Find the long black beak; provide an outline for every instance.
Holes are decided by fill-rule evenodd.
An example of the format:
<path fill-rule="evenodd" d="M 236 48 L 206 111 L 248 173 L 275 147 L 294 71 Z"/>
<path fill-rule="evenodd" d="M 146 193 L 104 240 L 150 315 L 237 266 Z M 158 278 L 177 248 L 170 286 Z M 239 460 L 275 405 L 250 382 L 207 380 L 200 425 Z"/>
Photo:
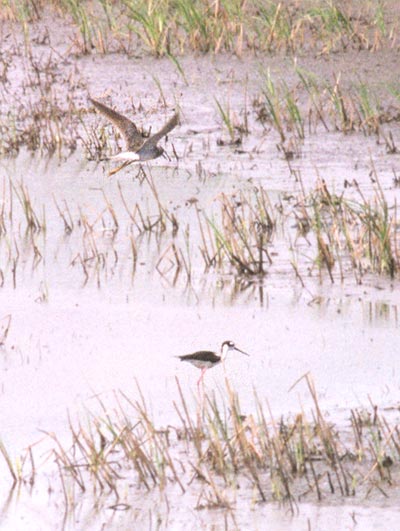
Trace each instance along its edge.
<path fill-rule="evenodd" d="M 243 351 L 235 346 L 234 349 L 235 350 L 247 356 L 251 356 L 249 354 Z"/>

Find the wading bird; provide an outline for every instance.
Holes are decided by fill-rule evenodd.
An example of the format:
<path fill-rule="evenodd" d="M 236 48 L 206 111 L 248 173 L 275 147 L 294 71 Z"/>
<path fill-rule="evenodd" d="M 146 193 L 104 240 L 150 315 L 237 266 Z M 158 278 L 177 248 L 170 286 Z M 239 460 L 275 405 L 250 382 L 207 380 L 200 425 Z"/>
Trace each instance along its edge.
<path fill-rule="evenodd" d="M 201 375 L 196 385 L 199 386 L 202 380 L 207 369 L 215 366 L 221 362 L 224 362 L 229 351 L 237 351 L 249 357 L 249 354 L 241 350 L 235 346 L 234 342 L 227 340 L 222 343 L 221 348 L 221 356 L 217 355 L 215 352 L 209 351 L 198 351 L 191 354 L 184 355 L 180 356 L 175 356 L 182 361 L 186 361 L 191 363 L 198 368 L 202 370 Z"/>
<path fill-rule="evenodd" d="M 126 145 L 126 150 L 109 157 L 110 160 L 125 161 L 122 165 L 116 169 L 110 172 L 109 176 L 114 174 L 133 162 L 141 162 L 151 160 L 159 157 L 164 153 L 164 149 L 156 144 L 171 131 L 179 122 L 179 114 L 175 113 L 169 121 L 155 134 L 147 138 L 143 134 L 131 120 L 110 108 L 104 104 L 90 98 L 90 100 L 96 109 L 103 115 L 119 130 L 125 141 Z"/>

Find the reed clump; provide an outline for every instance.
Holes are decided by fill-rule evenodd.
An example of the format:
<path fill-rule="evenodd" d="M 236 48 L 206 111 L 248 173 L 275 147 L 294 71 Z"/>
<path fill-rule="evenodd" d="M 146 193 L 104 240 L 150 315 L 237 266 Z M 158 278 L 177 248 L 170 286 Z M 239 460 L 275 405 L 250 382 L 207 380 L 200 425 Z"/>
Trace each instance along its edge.
<path fill-rule="evenodd" d="M 115 393 L 113 408 L 108 406 L 98 397 L 99 412 L 88 416 L 84 421 L 69 419 L 70 440 L 62 442 L 54 433 L 47 433 L 46 444 L 52 446 L 47 452 L 59 477 L 67 511 L 74 508 L 84 494 L 116 503 L 124 503 L 127 486 L 131 489 L 151 491 L 157 488 L 167 496 L 169 488 L 175 485 L 182 494 L 189 492 L 197 498 L 196 509 L 217 507 L 233 509 L 235 499 L 242 494 L 246 500 L 250 491 L 258 502 L 282 502 L 294 513 L 302 501 L 364 497 L 377 488 L 388 497 L 399 473 L 400 433 L 396 424 L 392 425 L 380 414 L 377 407 L 350 410 L 348 426 L 340 428 L 328 421 L 319 403 L 318 395 L 311 374 L 301 377 L 309 391 L 310 413 L 303 411 L 286 418 L 275 419 L 266 401 L 254 394 L 254 411 L 242 412 L 238 394 L 227 379 L 219 396 L 206 390 L 194 401 L 185 396 L 177 379 L 178 399 L 173 405 L 180 420 L 176 426 L 160 427 L 155 425 L 140 389 L 136 400 L 122 393 Z M 31 446 L 16 471 L 12 458 L 1 443 L 0 451 L 10 472 L 13 485 L 26 481 L 34 482 L 42 471 L 35 466 Z"/>
<path fill-rule="evenodd" d="M 203 219 L 198 215 L 202 245 L 200 250 L 207 270 L 211 267 L 221 269 L 228 263 L 238 276 L 251 276 L 255 275 L 262 276 L 266 274 L 268 266 L 272 261 L 268 250 L 273 238 L 275 226 L 275 218 L 272 206 L 265 190 L 261 187 L 256 189 L 252 196 L 241 192 L 230 197 L 225 194 L 219 195 L 220 211 L 218 221 L 215 216 Z"/>
<path fill-rule="evenodd" d="M 378 176 L 374 170 L 375 192 L 371 198 L 367 198 L 362 192 L 357 182 L 352 182 L 352 187 L 356 189 L 359 199 L 346 199 L 343 193 L 339 195 L 330 191 L 324 181 L 320 180 L 315 189 L 299 200 L 295 208 L 295 219 L 303 219 L 302 224 L 308 227 L 305 237 L 310 241 L 311 234 L 318 254 L 315 263 L 319 269 L 326 268 L 332 281 L 336 278 L 334 272 L 338 270 L 340 281 L 344 280 L 350 271 L 360 284 L 364 275 L 370 273 L 378 273 L 393 278 L 397 276 L 400 266 L 400 259 L 398 243 L 399 231 L 397 220 L 398 213 L 396 204 L 390 206 L 380 185 Z"/>
<path fill-rule="evenodd" d="M 366 83 L 345 84 L 341 75 L 335 75 L 333 81 L 322 81 L 312 72 L 296 67 L 295 72 L 300 82 L 290 89 L 284 80 L 274 80 L 269 71 L 262 72 L 261 94 L 254 99 L 253 106 L 257 118 L 265 128 L 273 128 L 279 136 L 278 148 L 288 154 L 290 145 L 300 145 L 307 133 L 317 134 L 323 131 L 338 131 L 346 135 L 355 132 L 371 135 L 375 134 L 386 144 L 388 153 L 397 153 L 391 133 L 384 128 L 385 124 L 396 123 L 400 120 L 400 108 L 395 94 L 390 87 L 379 93 Z"/>

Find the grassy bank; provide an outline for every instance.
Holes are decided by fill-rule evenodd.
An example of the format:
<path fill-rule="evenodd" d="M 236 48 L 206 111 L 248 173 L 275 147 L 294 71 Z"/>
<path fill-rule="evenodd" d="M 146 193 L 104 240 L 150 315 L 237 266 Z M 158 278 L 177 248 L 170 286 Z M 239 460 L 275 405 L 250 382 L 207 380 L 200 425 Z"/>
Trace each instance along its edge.
<path fill-rule="evenodd" d="M 151 0 L 123 0 L 119 2 L 108 0 L 96 0 L 81 2 L 76 0 L 30 1 L 4 0 L 1 14 L 1 18 L 21 22 L 27 30 L 30 22 L 39 20 L 46 9 L 51 10 L 52 16 L 56 15 L 65 19 L 73 26 L 75 35 L 74 52 L 81 53 L 123 51 L 130 53 L 149 53 L 156 56 L 178 55 L 190 52 L 210 53 L 231 52 L 241 55 L 244 51 L 297 53 L 302 50 L 311 50 L 325 54 L 349 48 L 375 50 L 388 46 L 398 46 L 399 13 L 395 6 L 384 2 L 365 0 L 357 2 L 322 0 L 310 0 L 305 2 L 260 0 Z"/>

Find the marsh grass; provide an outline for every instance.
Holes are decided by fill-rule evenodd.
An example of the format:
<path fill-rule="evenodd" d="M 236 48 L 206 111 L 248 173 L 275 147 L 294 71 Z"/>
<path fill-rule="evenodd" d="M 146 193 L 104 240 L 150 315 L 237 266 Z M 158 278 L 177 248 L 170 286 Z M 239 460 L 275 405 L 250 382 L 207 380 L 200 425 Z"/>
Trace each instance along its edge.
<path fill-rule="evenodd" d="M 59 69 L 59 59 L 51 52 L 36 57 L 30 53 L 22 65 L 23 78 L 21 82 L 22 93 L 16 93 L 13 97 L 13 105 L 7 107 L 7 112 L 0 115 L 0 154 L 17 155 L 22 148 L 41 154 L 56 154 L 60 155 L 75 151 L 77 144 L 77 133 L 80 123 L 81 110 L 77 108 L 75 99 L 82 91 L 84 85 L 67 68 L 63 68 L 61 75 Z M 2 79 L 4 94 L 8 94 L 7 79 Z"/>
<path fill-rule="evenodd" d="M 25 217 L 27 230 L 30 231 L 30 230 L 34 232 L 45 231 L 46 229 L 45 215 L 40 219 L 39 215 L 35 209 L 31 198 L 28 190 L 25 184 L 21 182 L 19 185 L 15 185 L 12 183 L 10 183 L 14 193 L 21 207 Z"/>
<path fill-rule="evenodd" d="M 229 197 L 222 193 L 219 198 L 220 206 L 220 218 L 219 222 L 215 217 L 207 217 L 207 222 L 211 228 L 211 233 L 205 231 L 203 225 L 200 224 L 203 246 L 201 253 L 207 266 L 216 265 L 224 267 L 226 260 L 238 275 L 250 276 L 255 275 L 263 276 L 266 272 L 266 266 L 272 262 L 268 249 L 273 237 L 275 223 L 271 205 L 268 196 L 263 188 L 258 188 L 251 199 L 242 192 L 235 196 Z M 206 240 L 211 237 L 211 241 Z"/>
<path fill-rule="evenodd" d="M 34 446 L 44 441 L 42 439 L 37 444 L 27 447 L 22 454 L 16 457 L 13 457 L 6 448 L 2 440 L 0 440 L 0 453 L 3 458 L 11 478 L 10 492 L 12 492 L 16 486 L 27 485 L 31 487 L 34 485 L 37 473 L 33 451 Z"/>
<path fill-rule="evenodd" d="M 70 50 L 75 55 L 86 55 L 95 51 L 102 54 L 112 53 L 117 51 L 126 53 L 131 51 L 131 40 L 127 26 L 126 17 L 123 16 L 123 9 L 120 4 L 116 4 L 110 0 L 100 0 L 85 2 L 81 2 L 77 0 L 61 0 L 58 2 L 53 2 L 54 6 L 58 13 L 64 20 L 69 15 L 72 20 L 68 20 L 67 27 L 70 31 L 68 36 L 71 43 Z"/>
<path fill-rule="evenodd" d="M 80 2 L 77 0 L 63 0 L 64 6 L 72 16 L 74 21 L 78 27 L 82 40 L 81 53 L 86 54 L 90 52 L 93 47 L 94 49 L 93 36 L 94 31 L 93 26 L 93 22 L 90 18 L 84 3 Z"/>
<path fill-rule="evenodd" d="M 136 34 L 147 50 L 156 56 L 161 56 L 170 53 L 169 46 L 169 38 L 170 30 L 168 22 L 169 16 L 169 7 L 167 2 L 158 1 L 144 2 L 135 2 L 131 0 L 124 0 L 123 4 L 127 7 L 129 19 L 128 28 Z"/>
<path fill-rule="evenodd" d="M 132 224 L 139 234 L 146 232 L 155 234 L 159 236 L 170 227 L 172 232 L 172 236 L 175 236 L 179 228 L 179 223 L 174 213 L 166 207 L 160 199 L 158 190 L 150 171 L 146 171 L 141 167 L 138 168 L 137 178 L 146 183 L 156 206 L 156 212 L 151 214 L 143 212 L 143 206 L 136 202 L 131 206 L 129 201 L 124 194 L 120 184 L 118 182 L 118 187 L 121 200 Z"/>
<path fill-rule="evenodd" d="M 319 0 L 303 4 L 256 0 L 248 2 L 224 0 L 214 3 L 204 0 L 175 0 L 154 0 L 150 2 L 143 0 L 124 0 L 121 4 L 105 0 L 94 0 L 83 3 L 72 0 L 54 0 L 50 3 L 43 0 L 37 2 L 5 0 L 1 15 L 3 19 L 19 21 L 27 29 L 30 23 L 41 18 L 41 13 L 46 8 L 57 14 L 70 15 L 77 30 L 74 49 L 79 53 L 118 51 L 131 52 L 138 49 L 158 56 L 191 52 L 214 53 L 229 51 L 241 56 L 245 50 L 296 53 L 305 48 L 328 54 L 349 48 L 375 50 L 395 44 L 398 30 L 398 19 L 389 12 L 389 8 L 380 2 L 376 6 L 364 0 L 361 7 L 355 2 L 348 3 Z M 136 36 L 136 44 L 132 36 Z"/>
<path fill-rule="evenodd" d="M 307 133 L 318 134 L 322 127 L 327 131 L 339 131 L 345 134 L 360 132 L 367 135 L 374 134 L 384 143 L 388 154 L 395 154 L 399 150 L 390 127 L 400 120 L 400 108 L 397 88 L 393 85 L 378 90 L 365 82 L 349 84 L 338 74 L 333 76 L 333 81 L 319 79 L 315 74 L 295 66 L 294 70 L 298 77 L 299 83 L 289 86 L 285 80 L 273 78 L 269 70 L 262 71 L 259 93 L 254 96 L 252 111 L 266 130 L 274 129 L 279 137 L 277 149 L 282 152 L 287 160 L 301 155 L 303 141 Z M 59 58 L 55 52 L 45 53 L 39 57 L 30 52 L 22 62 L 23 76 L 20 87 L 23 92 L 17 93 L 11 106 L 6 106 L 0 117 L 0 154 L 16 156 L 23 149 L 43 155 L 69 156 L 79 147 L 84 147 L 85 155 L 91 160 L 102 160 L 119 146 L 118 134 L 110 136 L 110 127 L 92 119 L 91 112 L 77 102 L 85 100 L 87 90 L 84 82 L 67 66 L 59 67 Z M 215 97 L 216 108 L 229 137 L 229 144 L 240 144 L 244 135 L 249 134 L 247 95 L 247 80 L 246 82 L 244 109 L 233 109 L 229 100 L 224 102 Z M 9 91 L 10 73 L 13 61 L 6 53 L 3 57 L 3 73 L 0 77 L 0 83 L 5 95 Z M 154 75 L 154 80 L 160 95 L 160 104 L 166 105 L 165 89 Z M 170 52 L 168 56 L 185 80 L 185 73 L 177 57 Z M 224 144 L 224 139 L 216 141 Z"/>
<path fill-rule="evenodd" d="M 103 190 L 103 196 L 105 205 L 97 214 L 90 216 L 79 207 L 79 219 L 76 224 L 81 228 L 80 241 L 80 245 L 79 249 L 74 251 L 74 256 L 70 263 L 72 267 L 80 265 L 84 276 L 83 286 L 93 281 L 100 287 L 105 282 L 112 278 L 118 265 L 120 260 L 118 250 L 115 243 L 119 228 L 119 222 L 115 211 L 107 196 Z M 67 205 L 66 210 L 66 214 L 59 210 L 59 213 L 64 223 L 64 227 L 68 235 L 72 230 L 71 224 L 72 220 L 67 219 L 69 209 Z"/>
<path fill-rule="evenodd" d="M 309 394 L 309 412 L 302 411 L 286 418 L 275 419 L 266 400 L 260 399 L 254 391 L 253 411 L 242 411 L 239 397 L 227 378 L 219 390 L 205 390 L 197 397 L 184 395 L 178 379 L 178 399 L 173 403 L 178 419 L 176 425 L 164 427 L 156 426 L 139 386 L 136 399 L 115 391 L 111 407 L 98 396 L 96 411 L 76 419 L 69 417 L 69 440 L 62 441 L 53 433 L 46 433 L 47 463 L 54 467 L 59 478 L 66 510 L 74 509 L 83 495 L 106 499 L 108 505 L 124 503 L 127 485 L 131 489 L 150 491 L 157 489 L 167 497 L 171 486 L 176 485 L 182 494 L 189 492 L 196 499 L 195 508 L 222 508 L 233 509 L 241 488 L 245 497 L 251 491 L 255 502 L 282 502 L 286 510 L 297 512 L 300 501 L 339 499 L 366 495 L 376 487 L 390 497 L 390 488 L 396 481 L 400 456 L 400 434 L 397 424 L 391 425 L 372 403 L 371 408 L 350 410 L 349 426 L 341 429 L 330 422 L 322 410 L 312 376 L 306 373 L 292 387 L 305 384 Z M 41 471 L 35 467 L 32 446 L 19 464 L 15 463 L 2 443 L 0 452 L 10 473 L 12 485 L 26 481 L 33 483 Z"/>
<path fill-rule="evenodd" d="M 27 185 L 22 182 L 16 184 L 10 179 L 4 179 L 2 187 L 0 217 L 0 256 L 1 260 L 0 275 L 0 286 L 4 286 L 7 280 L 11 280 L 13 288 L 17 287 L 18 274 L 27 264 L 31 264 L 31 270 L 33 274 L 38 272 L 38 266 L 42 263 L 45 256 L 45 244 L 47 231 L 46 210 L 44 205 L 37 206 L 31 196 Z"/>
<path fill-rule="evenodd" d="M 336 49 L 339 44 L 345 50 L 351 42 L 360 46 L 363 42 L 363 38 L 361 33 L 357 31 L 350 14 L 345 11 L 339 4 L 332 1 L 328 1 L 311 8 L 308 13 L 313 22 L 312 29 L 315 39 L 323 43 L 323 52 L 326 53 Z"/>
<path fill-rule="evenodd" d="M 87 117 L 86 117 L 80 119 L 80 124 L 82 128 L 82 132 L 78 131 L 78 136 L 84 148 L 85 154 L 88 160 L 102 161 L 112 154 L 115 147 L 118 143 L 119 138 L 118 135 L 110 135 L 108 125 L 101 124 L 97 122 L 93 125 L 87 125 Z"/>
<path fill-rule="evenodd" d="M 400 270 L 398 204 L 389 202 L 381 186 L 377 172 L 371 163 L 372 193 L 366 196 L 356 182 L 348 183 L 339 193 L 319 176 L 316 186 L 306 191 L 300 173 L 296 174 L 301 192 L 285 201 L 272 202 L 263 186 L 230 194 L 222 193 L 216 198 L 215 206 L 206 208 L 194 201 L 195 215 L 173 208 L 161 198 L 157 181 L 148 170 L 138 167 L 137 178 L 146 189 L 146 202 L 139 200 L 118 183 L 119 198 L 113 198 L 103 190 L 102 199 L 90 212 L 77 204 L 53 197 L 53 212 L 60 220 L 59 229 L 69 238 L 73 233 L 66 265 L 82 270 L 84 286 L 93 280 L 99 287 L 110 281 L 118 271 L 124 270 L 127 258 L 133 278 L 138 260 L 144 260 L 173 287 L 182 278 L 189 287 L 193 280 L 211 272 L 227 275 L 236 282 L 259 280 L 274 271 L 287 271 L 290 264 L 303 287 L 307 287 L 307 277 L 317 275 L 323 283 L 325 270 L 331 282 L 346 282 L 352 275 L 358 285 L 366 275 L 380 275 L 396 279 Z M 0 285 L 11 279 L 13 287 L 17 286 L 18 274 L 30 262 L 33 274 L 39 274 L 46 269 L 49 259 L 47 219 L 50 205 L 45 206 L 32 197 L 30 187 L 25 183 L 4 179 L 0 212 Z M 51 286 L 39 290 L 45 297 Z M 52 236 L 57 228 L 51 227 Z"/>
<path fill-rule="evenodd" d="M 315 262 L 319 269 L 326 268 L 333 283 L 334 279 L 333 272 L 337 264 L 340 274 L 340 280 L 344 280 L 349 271 L 353 272 L 357 282 L 361 282 L 362 277 L 369 272 L 387 275 L 394 279 L 399 269 L 400 263 L 399 246 L 398 242 L 399 232 L 397 220 L 397 205 L 389 205 L 380 185 L 378 176 L 373 168 L 375 187 L 374 195 L 370 198 L 365 197 L 356 182 L 352 183 L 358 193 L 359 199 L 346 199 L 343 192 L 341 196 L 329 191 L 324 181 L 320 180 L 315 190 L 297 204 L 295 215 L 297 219 L 305 219 L 308 226 L 315 238 L 318 254 Z"/>
<path fill-rule="evenodd" d="M 67 235 L 71 234 L 74 228 L 74 223 L 70 209 L 67 202 L 65 200 L 63 201 L 64 207 L 63 209 L 60 207 L 54 195 L 53 196 L 54 203 L 59 214 L 63 222 L 64 226 L 64 230 Z"/>
<path fill-rule="evenodd" d="M 315 74 L 295 65 L 295 71 L 300 83 L 290 88 L 284 80 L 274 80 L 269 70 L 261 73 L 260 93 L 253 101 L 253 108 L 257 118 L 265 127 L 272 127 L 279 136 L 280 141 L 277 145 L 278 150 L 283 152 L 288 160 L 295 154 L 301 154 L 301 145 L 307 130 L 311 134 L 319 134 L 322 125 L 325 131 L 339 131 L 345 134 L 360 132 L 366 135 L 374 134 L 385 143 L 387 153 L 397 153 L 398 149 L 394 142 L 392 132 L 381 126 L 399 120 L 400 107 L 393 87 L 386 88 L 384 92 L 378 92 L 366 83 L 354 83 L 350 86 L 344 83 L 340 74 L 334 76 L 333 82 L 320 80 Z"/>
<path fill-rule="evenodd" d="M 303 21 L 298 15 L 293 17 L 289 6 L 283 4 L 270 1 L 265 2 L 261 0 L 256 1 L 256 12 L 257 16 L 254 17 L 254 30 L 259 42 L 259 46 L 271 52 L 283 49 L 288 52 L 292 52 L 298 47 L 303 45 L 304 35 Z"/>
<path fill-rule="evenodd" d="M 220 103 L 216 97 L 215 101 L 218 111 L 223 123 L 224 124 L 229 135 L 229 144 L 234 145 L 240 145 L 242 142 L 242 132 L 246 130 L 245 126 L 236 125 L 229 103 L 225 104 L 225 105 Z M 224 140 L 220 139 L 219 138 L 218 142 L 221 146 L 225 144 Z"/>

